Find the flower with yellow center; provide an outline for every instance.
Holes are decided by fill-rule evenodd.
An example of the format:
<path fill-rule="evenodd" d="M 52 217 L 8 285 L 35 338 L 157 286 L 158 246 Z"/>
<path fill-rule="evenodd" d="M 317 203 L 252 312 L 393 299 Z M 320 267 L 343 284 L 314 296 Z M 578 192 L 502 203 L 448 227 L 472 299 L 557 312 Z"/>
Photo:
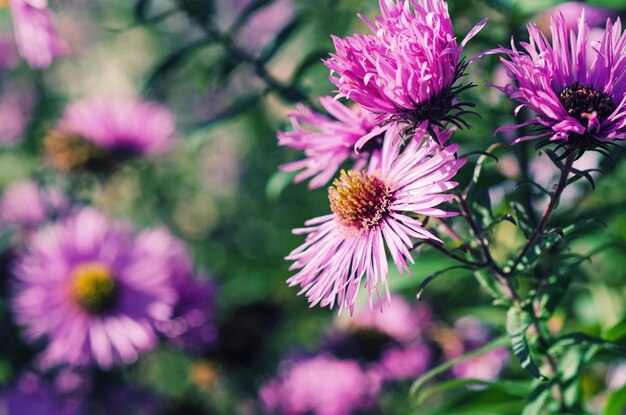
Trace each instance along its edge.
<path fill-rule="evenodd" d="M 67 135 L 54 131 L 46 136 L 44 140 L 44 153 L 53 166 L 63 171 L 67 171 L 85 166 L 89 163 L 102 158 L 105 151 L 93 143 L 76 135 Z"/>
<path fill-rule="evenodd" d="M 388 212 L 388 208 L 391 201 L 392 192 L 389 186 L 376 175 L 352 170 L 346 172 L 342 169 L 340 177 L 334 181 L 333 186 L 329 188 L 330 209 L 334 212 L 341 224 L 347 228 L 363 231 L 377 225 Z"/>
<path fill-rule="evenodd" d="M 75 267 L 71 281 L 71 296 L 82 309 L 93 314 L 98 314 L 104 312 L 112 305 L 116 298 L 117 290 L 116 282 L 109 268 L 105 265 L 99 262 L 90 262 L 79 265 Z"/>

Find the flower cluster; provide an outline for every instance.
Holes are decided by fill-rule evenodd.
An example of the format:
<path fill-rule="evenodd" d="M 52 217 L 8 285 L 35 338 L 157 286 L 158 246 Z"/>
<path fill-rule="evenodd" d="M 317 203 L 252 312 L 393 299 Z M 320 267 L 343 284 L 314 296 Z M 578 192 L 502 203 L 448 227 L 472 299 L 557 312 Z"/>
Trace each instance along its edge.
<path fill-rule="evenodd" d="M 454 198 L 448 191 L 457 185 L 452 179 L 465 161 L 457 156 L 457 145 L 446 145 L 453 132 L 446 127 L 468 125 L 460 118 L 473 103 L 458 102 L 457 95 L 470 86 L 458 84 L 467 66 L 461 55 L 463 47 L 485 24 L 486 20 L 477 25 L 458 46 L 444 0 L 380 0 L 381 17 L 372 22 L 362 17 L 374 33 L 341 39 L 334 36 L 336 51 L 325 63 L 331 70 L 331 80 L 340 90 L 334 100 L 327 96 L 319 100 L 331 116 L 321 115 L 302 105 L 290 115 L 293 131 L 279 133 L 279 144 L 303 151 L 306 158 L 281 166 L 286 171 L 300 171 L 295 182 L 313 177 L 308 187 L 315 188 L 327 183 L 348 160 L 353 165 L 349 171 L 343 170 L 328 191 L 332 214 L 307 221 L 306 228 L 293 231 L 306 236 L 306 242 L 286 258 L 294 262 L 290 269 L 299 271 L 287 281 L 290 286 L 298 285 L 313 305 L 347 308 L 352 312 L 363 279 L 371 301 L 382 294 L 389 299 L 387 280 L 387 250 L 399 272 L 410 272 L 407 263 L 412 261 L 411 252 L 416 240 L 431 240 L 437 243 L 441 240 L 424 226 L 424 218 L 456 215 L 437 206 Z M 352 107 L 336 102 L 340 97 L 356 101 Z"/>
<path fill-rule="evenodd" d="M 317 354 L 297 355 L 282 362 L 277 376 L 267 381 L 260 389 L 259 396 L 264 413 L 275 415 L 348 415 L 358 413 L 362 410 L 386 413 L 380 406 L 384 394 L 392 385 L 414 379 L 438 363 L 439 359 L 447 361 L 483 345 L 490 340 L 489 328 L 469 317 L 457 321 L 452 328 L 434 321 L 429 307 L 424 304 L 411 305 L 402 297 L 394 296 L 393 301 L 384 314 L 365 307 L 358 308 L 350 319 L 340 316 L 322 341 Z M 494 380 L 508 361 L 508 352 L 501 348 L 453 366 L 447 377 Z M 321 385 L 319 379 L 325 380 Z"/>

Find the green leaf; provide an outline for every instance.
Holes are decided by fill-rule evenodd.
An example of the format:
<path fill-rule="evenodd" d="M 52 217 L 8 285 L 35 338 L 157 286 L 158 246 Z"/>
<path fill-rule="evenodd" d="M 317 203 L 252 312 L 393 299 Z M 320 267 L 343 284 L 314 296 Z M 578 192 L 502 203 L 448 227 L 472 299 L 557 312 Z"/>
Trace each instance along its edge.
<path fill-rule="evenodd" d="M 300 27 L 304 20 L 303 15 L 298 15 L 279 31 L 273 40 L 268 46 L 264 48 L 260 55 L 259 60 L 260 62 L 265 63 L 271 60 L 283 45 L 287 43 Z"/>
<path fill-rule="evenodd" d="M 513 396 L 520 397 L 527 397 L 531 392 L 531 385 L 529 381 L 487 381 L 479 379 L 453 379 L 436 384 L 429 388 L 423 389 L 417 398 L 418 403 L 424 403 L 430 397 L 436 394 L 459 388 L 478 387 L 483 392 L 485 388 L 490 389 L 498 390 Z"/>
<path fill-rule="evenodd" d="M 474 275 L 483 289 L 496 301 L 501 304 L 511 305 L 510 301 L 500 285 L 496 280 L 489 275 L 487 271 L 483 270 L 478 270 L 474 272 Z"/>
<path fill-rule="evenodd" d="M 147 16 L 151 5 L 153 0 L 139 0 L 135 3 L 134 10 L 134 15 L 135 19 L 139 22 L 143 22 L 147 20 Z"/>
<path fill-rule="evenodd" d="M 511 202 L 510 205 L 514 212 L 517 219 L 518 226 L 527 238 L 533 233 L 535 227 L 531 220 L 529 216 L 522 205 L 516 202 Z"/>
<path fill-rule="evenodd" d="M 603 338 L 608 341 L 615 342 L 620 340 L 626 336 L 626 319 L 611 328 L 604 334 Z"/>
<path fill-rule="evenodd" d="M 558 275 L 552 275 L 547 278 L 547 282 L 544 290 L 539 294 L 540 296 L 538 300 L 539 306 L 539 318 L 546 319 L 553 315 L 561 301 L 572 280 L 571 275 L 560 274 Z"/>
<path fill-rule="evenodd" d="M 417 396 L 421 389 L 428 381 L 445 372 L 457 364 L 464 361 L 483 354 L 496 348 L 505 346 L 508 344 L 508 340 L 506 336 L 501 336 L 484 346 L 463 355 L 455 359 L 451 360 L 439 365 L 420 376 L 411 386 L 410 393 L 413 396 Z"/>
<path fill-rule="evenodd" d="M 429 275 L 422 281 L 418 287 L 418 290 L 416 296 L 418 301 L 421 301 L 422 296 L 424 290 L 429 283 L 439 276 L 444 274 L 450 271 L 460 269 L 472 270 L 473 268 L 468 266 L 462 265 L 458 265 L 456 266 L 452 266 L 441 270 Z"/>
<path fill-rule="evenodd" d="M 626 384 L 619 389 L 613 392 L 608 398 L 606 406 L 603 415 L 623 415 L 626 411 Z"/>
<path fill-rule="evenodd" d="M 488 156 L 487 154 L 491 154 L 494 150 L 501 146 L 501 143 L 496 143 L 488 147 L 484 154 L 479 157 L 474 168 L 473 174 L 471 179 L 466 188 L 464 192 L 466 195 L 469 194 L 478 181 L 480 177 L 484 163 L 489 159 L 495 158 L 496 163 L 498 158 Z"/>
<path fill-rule="evenodd" d="M 277 171 L 269 178 L 266 187 L 266 195 L 269 200 L 276 200 L 287 186 L 291 183 L 297 172 Z"/>
<path fill-rule="evenodd" d="M 506 330 L 510 337 L 513 353 L 523 369 L 530 375 L 536 379 L 547 380 L 547 378 L 541 374 L 532 356 L 525 334 L 530 324 L 527 318 L 527 314 L 516 307 L 512 307 L 507 311 Z"/>
<path fill-rule="evenodd" d="M 556 339 L 551 347 L 553 349 L 560 347 L 566 347 L 574 345 L 594 345 L 604 350 L 610 351 L 619 354 L 626 355 L 626 349 L 618 344 L 610 341 L 583 333 L 576 332 L 578 333 L 571 333 L 560 336 Z"/>
<path fill-rule="evenodd" d="M 521 415 L 544 415 L 545 413 L 543 410 L 547 402 L 551 395 L 551 390 L 553 381 L 544 382 L 538 383 L 533 391 L 529 397 L 528 402 Z"/>

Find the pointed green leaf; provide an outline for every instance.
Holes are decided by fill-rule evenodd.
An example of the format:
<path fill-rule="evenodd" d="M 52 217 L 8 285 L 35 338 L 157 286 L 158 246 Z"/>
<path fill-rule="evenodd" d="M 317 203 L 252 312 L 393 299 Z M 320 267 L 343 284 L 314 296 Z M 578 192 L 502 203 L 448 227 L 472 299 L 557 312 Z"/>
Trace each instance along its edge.
<path fill-rule="evenodd" d="M 523 369 L 530 375 L 537 379 L 547 380 L 547 378 L 541 374 L 533 358 L 525 335 L 530 323 L 527 318 L 527 314 L 516 307 L 512 307 L 507 311 L 506 329 L 511 341 L 513 353 Z"/>

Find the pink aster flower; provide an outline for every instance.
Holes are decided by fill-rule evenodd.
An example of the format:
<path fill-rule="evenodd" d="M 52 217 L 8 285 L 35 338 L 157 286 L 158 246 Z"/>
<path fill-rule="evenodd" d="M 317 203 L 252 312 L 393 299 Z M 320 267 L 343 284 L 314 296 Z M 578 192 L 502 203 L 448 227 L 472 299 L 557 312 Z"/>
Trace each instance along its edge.
<path fill-rule="evenodd" d="M 32 342 L 44 338 L 48 342 L 39 359 L 43 368 L 61 364 L 76 366 L 96 365 L 103 368 L 134 362 L 140 354 L 155 347 L 157 336 L 153 327 L 155 322 L 169 319 L 177 296 L 171 285 L 171 261 L 157 248 L 167 242 L 154 241 L 154 235 L 145 232 L 133 237 L 127 226 L 113 222 L 93 208 L 83 208 L 68 218 L 43 229 L 32 238 L 25 252 L 17 259 L 14 269 L 12 311 L 18 324 L 24 326 L 27 339 Z"/>
<path fill-rule="evenodd" d="M 336 301 L 340 311 L 346 306 L 353 313 L 357 294 L 363 277 L 368 290 L 371 306 L 374 294 L 378 298 L 381 285 L 389 299 L 389 293 L 386 279 L 388 270 L 386 250 L 388 250 L 399 272 L 409 271 L 407 261 L 413 262 L 410 252 L 413 246 L 412 238 L 440 240 L 429 232 L 414 215 L 423 215 L 435 217 L 448 217 L 456 214 L 441 210 L 435 206 L 452 199 L 453 195 L 442 193 L 458 185 L 450 180 L 466 160 L 454 158 L 458 146 L 452 145 L 440 150 L 438 145 L 431 137 L 420 142 L 415 139 L 409 140 L 402 150 L 400 144 L 401 137 L 395 125 L 388 138 L 384 140 L 380 164 L 366 171 L 345 170 L 329 189 L 329 196 L 332 214 L 316 218 L 306 222 L 306 228 L 293 230 L 295 234 L 307 234 L 305 243 L 290 254 L 286 259 L 294 261 L 290 268 L 300 270 L 287 281 L 290 286 L 299 285 L 311 304 L 333 307 Z M 424 137 L 426 125 L 425 121 L 418 129 L 415 137 Z M 446 138 L 450 136 L 450 131 L 440 131 L 440 136 Z"/>
<path fill-rule="evenodd" d="M 360 409 L 367 409 L 373 405 L 378 389 L 378 385 L 370 379 L 357 363 L 353 361 L 336 359 L 325 355 L 315 357 L 301 361 L 283 369 L 277 379 L 272 380 L 263 386 L 260 392 L 260 397 L 266 413 L 280 415 L 349 415 Z"/>
<path fill-rule="evenodd" d="M 110 158 L 122 158 L 132 156 L 155 156 L 166 152 L 172 148 L 175 142 L 175 121 L 171 112 L 166 108 L 156 103 L 133 100 L 107 101 L 88 100 L 75 102 L 67 107 L 62 119 L 55 129 L 46 139 L 45 144 L 47 153 L 55 165 L 64 170 L 91 164 L 107 164 Z"/>
<path fill-rule="evenodd" d="M 448 359 L 453 359 L 487 344 L 492 336 L 489 327 L 472 317 L 465 317 L 458 320 L 454 325 L 454 333 L 456 337 L 455 341 L 448 341 L 444 348 L 444 353 Z M 462 378 L 469 378 L 490 381 L 495 380 L 508 362 L 509 358 L 509 353 L 507 348 L 501 347 L 489 351 L 483 354 L 459 363 L 452 368 L 452 372 L 455 377 Z"/>
<path fill-rule="evenodd" d="M 384 128 L 377 126 L 378 122 L 377 116 L 368 111 L 356 106 L 349 108 L 330 97 L 323 97 L 319 100 L 330 116 L 320 114 L 302 105 L 298 106 L 296 111 L 289 114 L 293 131 L 278 133 L 279 145 L 285 146 L 304 151 L 305 159 L 282 165 L 281 169 L 287 171 L 302 171 L 295 177 L 295 182 L 299 182 L 309 178 L 313 177 L 309 184 L 309 188 L 317 188 L 326 184 L 337 172 L 342 164 L 348 160 L 354 161 L 353 169 L 360 170 L 364 168 L 369 161 L 376 163 L 380 156 L 380 149 L 382 145 L 382 135 Z M 366 148 L 354 148 L 364 136 L 368 144 Z"/>
<path fill-rule="evenodd" d="M 596 27 L 603 26 L 609 18 L 614 19 L 618 14 L 616 11 L 598 6 L 577 1 L 571 1 L 569 2 L 561 3 L 538 15 L 539 27 L 543 28 L 543 20 L 547 21 L 545 25 L 547 28 L 551 16 L 557 17 L 561 14 L 563 15 L 566 27 L 568 31 L 574 30 L 578 30 L 579 20 L 584 11 L 587 22 L 590 27 Z"/>
<path fill-rule="evenodd" d="M 613 140 L 626 138 L 626 79 L 622 75 L 626 67 L 626 36 L 622 32 L 620 20 L 608 21 L 601 41 L 588 47 L 589 39 L 589 29 L 584 12 L 580 19 L 577 32 L 568 31 L 564 15 L 551 18 L 551 43 L 535 24 L 529 24 L 530 43 L 522 43 L 523 50 L 519 50 L 512 41 L 511 49 L 502 48 L 495 51 L 506 55 L 500 59 L 506 67 L 512 82 L 497 88 L 519 103 L 515 114 L 525 107 L 535 113 L 535 117 L 524 123 L 500 128 L 501 132 L 528 126 L 536 127 L 530 135 L 519 138 L 514 142 L 539 139 L 538 147 L 554 142 L 558 144 L 557 148 L 566 147 L 566 154 L 579 150 L 579 156 L 584 150 L 595 149 L 607 155 L 605 146 Z"/>
<path fill-rule="evenodd" d="M 466 63 L 460 59 L 463 47 L 486 24 L 486 19 L 473 28 L 458 46 L 446 4 L 443 0 L 380 0 L 381 17 L 372 22 L 361 16 L 374 34 L 356 35 L 342 39 L 333 36 L 336 51 L 325 63 L 331 70 L 331 80 L 338 88 L 338 96 L 352 99 L 371 112 L 382 115 L 384 120 L 392 119 L 406 121 L 413 127 L 426 120 L 443 128 L 443 122 L 450 122 L 460 127 L 467 125 L 460 117 L 474 104 L 465 102 L 456 102 L 455 97 L 470 85 L 463 86 L 457 83 L 464 74 Z"/>
<path fill-rule="evenodd" d="M 48 10 L 48 0 L 1 0 L 0 7 L 4 3 L 10 7 L 18 52 L 28 63 L 31 67 L 42 69 L 49 67 L 57 57 L 64 54 L 67 48 L 65 44 L 58 35 L 53 23 L 52 13 Z"/>
<path fill-rule="evenodd" d="M 60 189 L 54 187 L 46 188 L 39 187 L 34 181 L 27 180 L 12 183 L 5 189 L 0 200 L 0 221 L 2 224 L 32 229 L 41 224 L 48 219 L 55 215 L 64 211 L 68 208 L 69 204 L 67 199 Z"/>

